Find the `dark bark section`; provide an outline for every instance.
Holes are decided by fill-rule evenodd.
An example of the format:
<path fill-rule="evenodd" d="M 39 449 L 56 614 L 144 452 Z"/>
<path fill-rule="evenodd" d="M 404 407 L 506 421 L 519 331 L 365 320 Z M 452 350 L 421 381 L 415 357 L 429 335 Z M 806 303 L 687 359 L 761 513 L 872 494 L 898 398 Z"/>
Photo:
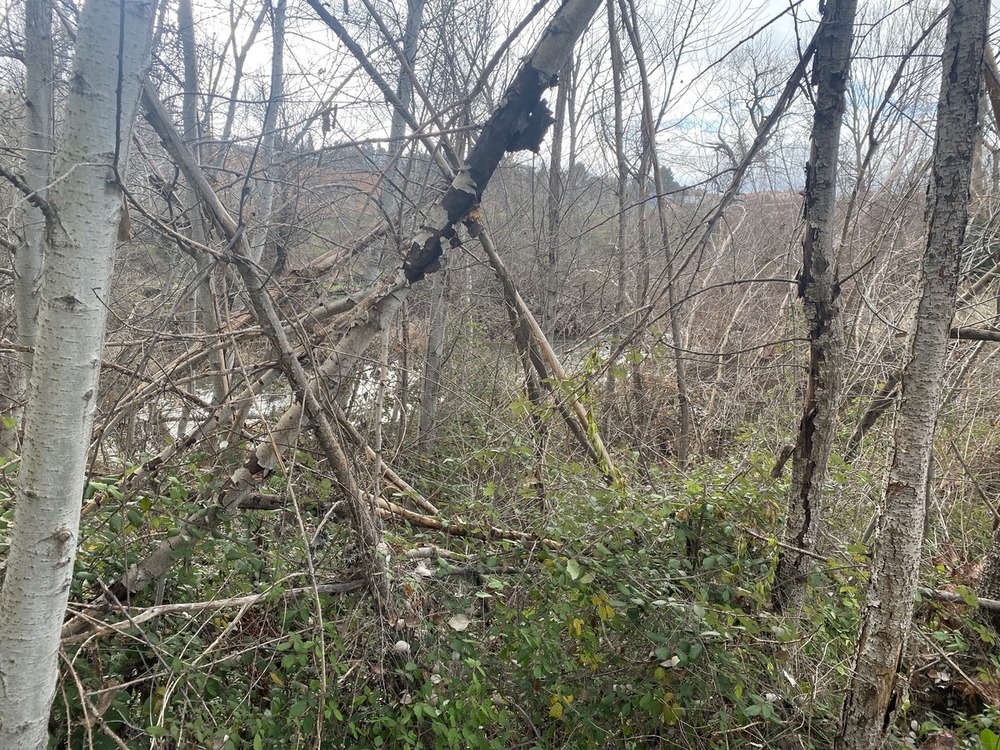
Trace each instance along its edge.
<path fill-rule="evenodd" d="M 837 424 L 836 417 L 842 386 L 841 366 L 843 343 L 838 303 L 840 288 L 834 256 L 836 185 L 840 135 L 851 56 L 856 0 L 835 0 L 827 5 L 821 34 L 817 34 L 813 78 L 817 88 L 810 158 L 806 168 L 804 215 L 806 222 L 802 245 L 803 264 L 799 282 L 799 296 L 803 300 L 809 340 L 809 370 L 803 412 L 793 456 L 793 470 L 784 537 L 787 546 L 780 549 L 771 602 L 777 612 L 802 602 L 822 513 L 824 482 Z"/>
<path fill-rule="evenodd" d="M 554 121 L 545 100 L 541 99 L 542 92 L 557 83 L 557 77 L 535 68 L 528 62 L 521 69 L 507 90 L 503 101 L 487 122 L 463 169 L 442 198 L 440 204 L 446 214 L 446 221 L 424 225 L 404 255 L 403 268 L 407 280 L 412 283 L 437 270 L 442 252 L 442 241 L 454 237 L 456 226 L 477 206 L 488 183 L 505 154 L 522 150 L 537 152 L 547 129 Z"/>

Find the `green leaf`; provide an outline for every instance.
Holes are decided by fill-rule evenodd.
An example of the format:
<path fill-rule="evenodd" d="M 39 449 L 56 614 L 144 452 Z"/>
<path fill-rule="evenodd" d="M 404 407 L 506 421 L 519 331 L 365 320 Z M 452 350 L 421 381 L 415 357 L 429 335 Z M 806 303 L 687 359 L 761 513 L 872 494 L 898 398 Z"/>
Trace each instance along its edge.
<path fill-rule="evenodd" d="M 1000 737 L 990 729 L 985 728 L 980 731 L 979 737 L 982 750 L 1000 750 Z"/>
<path fill-rule="evenodd" d="M 293 719 L 297 718 L 303 714 L 308 708 L 308 701 L 304 700 L 300 700 L 292 705 L 289 709 L 289 716 Z"/>
<path fill-rule="evenodd" d="M 581 576 L 581 569 L 579 564 L 576 560 L 571 558 L 567 561 L 566 570 L 571 579 L 575 581 Z"/>
<path fill-rule="evenodd" d="M 254 750 L 263 750 L 263 739 L 261 734 L 257 733 L 254 737 L 253 742 L 253 746 Z"/>

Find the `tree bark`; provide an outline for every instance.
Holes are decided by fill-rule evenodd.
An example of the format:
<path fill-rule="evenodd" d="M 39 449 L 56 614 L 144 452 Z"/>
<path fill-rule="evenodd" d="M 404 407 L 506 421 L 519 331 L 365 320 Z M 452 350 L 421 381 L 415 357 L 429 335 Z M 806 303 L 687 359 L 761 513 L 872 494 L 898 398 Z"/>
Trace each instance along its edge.
<path fill-rule="evenodd" d="M 122 203 L 120 168 L 125 165 L 137 98 L 149 52 L 154 3 L 143 0 L 90 0 L 83 6 L 61 142 L 56 153 L 57 174 L 62 176 L 50 192 L 46 217 L 47 242 L 34 362 L 29 384 L 24 443 L 7 571 L 0 600 L 0 747 L 13 749 L 46 748 L 49 711 L 56 687 L 60 630 L 73 572 L 89 442 L 96 399 L 114 249 Z"/>
<path fill-rule="evenodd" d="M 197 162 L 202 164 L 201 134 L 198 119 L 198 102 L 199 96 L 198 63 L 193 9 L 191 0 L 179 0 L 178 5 L 178 31 L 182 48 L 184 68 L 184 89 L 182 101 L 182 118 L 184 133 L 184 140 L 189 146 Z M 205 332 L 217 334 L 221 326 L 221 317 L 212 272 L 213 258 L 202 252 L 194 252 L 195 272 L 203 280 L 195 291 L 192 327 L 195 333 L 198 318 Z M 181 192 L 183 205 L 189 206 L 190 226 L 190 236 L 198 243 L 205 246 L 209 245 L 209 231 L 197 192 L 191 185 Z M 217 374 L 211 378 L 214 404 L 222 404 L 230 390 L 226 348 L 221 348 L 212 356 Z"/>
<path fill-rule="evenodd" d="M 25 179 L 42 199 L 46 199 L 53 176 L 54 122 L 52 20 L 51 0 L 26 0 L 25 57 L 26 112 L 27 116 L 25 143 Z M 24 208 L 24 243 L 14 255 L 13 263 L 18 342 L 24 349 L 20 354 L 22 365 L 22 385 L 26 386 L 31 368 L 36 336 L 41 279 L 44 256 L 45 220 L 41 210 L 27 202 Z"/>
<path fill-rule="evenodd" d="M 776 611 L 797 609 L 803 601 L 820 524 L 823 507 L 823 487 L 837 426 L 837 415 L 842 389 L 843 331 L 840 316 L 838 267 L 834 254 L 836 185 L 840 138 L 851 57 L 856 0 L 832 0 L 826 4 L 822 36 L 817 37 L 813 71 L 816 93 L 810 157 L 806 170 L 804 213 L 806 223 L 802 246 L 803 263 L 798 292 L 803 302 L 809 340 L 809 365 L 803 409 L 793 456 L 792 480 L 782 541 L 788 546 L 780 548 L 770 602 Z"/>
<path fill-rule="evenodd" d="M 995 523 L 990 547 L 987 553 L 977 592 L 981 598 L 995 599 L 1000 597 L 1000 524 Z M 985 63 L 983 73 L 986 91 L 991 103 L 995 124 L 1000 130 L 1000 77 L 995 56 L 989 44 L 985 51 Z M 1000 341 L 1000 331 L 977 331 L 964 328 L 952 329 L 953 338 L 957 333 L 961 338 L 996 341 Z M 972 289 L 961 296 L 970 299 L 990 282 L 994 280 L 1000 272 L 1000 264 L 997 264 L 974 284 Z M 1000 612 L 994 610 L 986 613 L 986 618 L 995 630 L 1000 631 Z"/>
<path fill-rule="evenodd" d="M 432 450 L 435 442 L 438 400 L 441 389 L 442 367 L 444 360 L 445 335 L 448 317 L 447 282 L 447 269 L 443 268 L 434 278 L 429 292 L 430 304 L 426 353 L 421 381 L 419 405 L 418 443 L 421 453 Z"/>
<path fill-rule="evenodd" d="M 52 163 L 54 148 L 54 104 L 53 87 L 54 65 L 52 38 L 52 0 L 26 0 L 24 57 L 25 67 L 25 181 L 43 201 L 48 195 L 48 186 L 53 180 Z M 4 405 L 4 411 L 9 416 L 0 427 L 0 459 L 9 460 L 17 453 L 17 428 L 23 417 L 24 398 L 31 369 L 36 336 L 41 279 L 44 257 L 45 218 L 39 207 L 26 200 L 22 210 L 23 238 L 12 258 L 14 277 L 14 307 L 20 367 L 10 388 L 11 394 Z"/>
<path fill-rule="evenodd" d="M 626 249 L 629 169 L 625 153 L 624 108 L 623 100 L 624 78 L 624 60 L 615 13 L 616 0 L 606 0 L 613 99 L 613 121 L 612 144 L 615 155 L 615 195 L 617 202 L 616 231 L 613 253 L 613 261 L 617 277 L 617 288 L 615 297 L 614 320 L 620 322 L 625 309 L 627 297 L 626 270 Z M 614 404 L 617 379 L 609 368 L 606 378 L 604 398 L 605 409 L 604 432 L 609 435 L 615 417 Z M 615 339 L 620 335 L 621 323 L 617 322 L 609 332 Z M 640 378 L 639 363 L 632 363 L 631 369 L 634 376 Z M 636 449 L 641 452 L 644 441 L 637 439 L 638 435 L 633 438 Z"/>
<path fill-rule="evenodd" d="M 935 423 L 943 383 L 947 345 L 954 310 L 968 210 L 972 153 L 978 118 L 980 82 L 988 17 L 988 0 L 956 0 L 951 7 L 945 47 L 932 170 L 928 236 L 921 268 L 921 292 L 901 384 L 901 395 L 887 477 L 878 521 L 869 587 L 862 615 L 855 661 L 834 746 L 839 750 L 867 750 L 881 746 L 892 726 L 896 710 L 903 701 L 901 668 L 911 623 L 920 562 Z"/>

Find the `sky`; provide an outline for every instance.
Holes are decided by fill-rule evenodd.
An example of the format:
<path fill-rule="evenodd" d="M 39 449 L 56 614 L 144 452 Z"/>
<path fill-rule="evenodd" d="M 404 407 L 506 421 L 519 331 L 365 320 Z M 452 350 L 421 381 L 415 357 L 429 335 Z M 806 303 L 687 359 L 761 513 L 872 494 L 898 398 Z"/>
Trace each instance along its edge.
<path fill-rule="evenodd" d="M 724 145 L 737 154 L 754 139 L 750 111 L 756 106 L 758 118 L 767 112 L 814 29 L 819 7 L 811 0 L 761 0 L 749 3 L 739 0 L 639 0 L 639 8 L 655 106 L 663 106 L 657 145 L 663 160 L 683 184 L 697 183 L 726 163 Z M 310 127 L 317 145 L 364 138 L 388 136 L 388 110 L 378 93 L 303 0 L 289 0 L 287 119 L 300 125 L 323 106 L 337 104 L 337 127 L 324 135 L 319 118 Z M 614 158 L 607 145 L 611 102 L 606 16 L 601 10 L 579 49 L 579 79 L 575 96 L 579 114 L 578 133 L 579 158 L 595 171 L 612 168 Z M 794 190 L 801 188 L 802 169 L 807 153 L 808 123 L 803 110 L 793 113 L 766 152 L 774 168 L 761 171 L 759 189 Z M 235 130 L 251 134 L 259 125 L 270 62 L 270 28 L 266 19 L 247 55 L 242 98 L 248 101 Z M 245 43 L 257 5 L 233 9 L 223 0 L 196 0 L 199 38 L 221 51 L 229 35 L 230 18 L 237 18 L 236 47 Z M 392 79 L 395 64 L 376 34 L 361 0 L 348 0 L 349 14 L 343 14 L 343 0 L 337 0 L 331 7 Z M 426 45 L 447 45 L 464 33 L 473 11 L 484 3 L 450 4 L 452 8 L 468 8 L 465 16 L 453 17 L 440 35 L 429 31 L 439 18 L 441 2 L 430 0 L 424 44 L 417 61 L 426 76 L 435 73 L 425 67 L 441 55 L 430 54 Z M 884 19 L 903 14 L 912 34 L 919 26 L 911 17 L 923 6 L 930 14 L 940 4 L 922 0 L 874 0 L 862 4 L 862 16 Z M 479 66 L 530 4 L 521 0 L 501 5 L 488 20 L 494 37 L 477 49 Z M 546 8 L 516 43 L 493 77 L 500 90 L 550 14 Z M 633 78 L 625 93 L 627 142 L 636 147 L 640 126 L 638 89 Z M 894 61 L 895 50 L 885 49 L 879 66 L 870 60 L 864 75 L 872 74 L 871 90 L 878 91 Z M 399 0 L 381 4 L 388 26 L 395 29 L 405 4 Z M 232 65 L 218 73 L 219 89 L 227 94 Z M 216 116 L 225 111 L 223 97 L 216 99 Z M 535 161 L 548 159 L 547 146 Z M 476 66 L 476 58 L 459 64 Z M 862 24 L 859 33 L 872 36 Z M 897 46 L 906 34 L 897 34 Z"/>

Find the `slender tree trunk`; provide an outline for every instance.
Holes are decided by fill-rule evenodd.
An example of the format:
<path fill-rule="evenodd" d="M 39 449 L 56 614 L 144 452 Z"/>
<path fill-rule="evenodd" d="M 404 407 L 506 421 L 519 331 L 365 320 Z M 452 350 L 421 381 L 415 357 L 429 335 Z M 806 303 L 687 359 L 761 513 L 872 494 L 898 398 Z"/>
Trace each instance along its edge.
<path fill-rule="evenodd" d="M 638 67 L 643 108 L 644 147 L 653 171 L 653 182 L 656 192 L 656 205 L 667 276 L 666 293 L 668 308 L 668 319 L 672 338 L 678 401 L 678 419 L 679 423 L 675 448 L 677 462 L 682 466 L 687 464 L 692 428 L 690 400 L 688 394 L 686 364 L 684 352 L 683 329 L 680 306 L 677 300 L 673 255 L 670 245 L 668 220 L 666 212 L 662 174 L 656 149 L 656 124 L 652 109 L 652 101 L 634 0 L 620 0 L 624 25 L 629 36 Z"/>
<path fill-rule="evenodd" d="M 559 290 L 563 282 L 559 275 L 559 249 L 563 203 L 562 198 L 564 186 L 562 165 L 563 135 L 565 127 L 568 92 L 571 83 L 572 57 L 560 72 L 550 147 L 551 153 L 548 181 L 547 220 L 547 262 L 545 267 L 542 312 L 542 329 L 550 338 L 554 334 L 558 308 Z"/>
<path fill-rule="evenodd" d="M 959 0 L 952 2 L 945 47 L 932 170 L 928 238 L 921 269 L 921 292 L 901 384 L 901 391 L 889 468 L 877 524 L 870 583 L 857 641 L 856 657 L 834 746 L 839 750 L 867 750 L 881 745 L 892 726 L 895 712 L 903 701 L 901 665 L 910 629 L 919 570 L 935 424 L 942 389 L 948 340 L 955 303 L 968 210 L 972 153 L 978 117 L 980 82 L 989 12 L 987 0 Z"/>
<path fill-rule="evenodd" d="M 259 11 L 242 47 L 237 52 L 235 35 L 236 31 L 235 21 L 232 26 L 233 34 L 230 38 L 234 54 L 232 74 L 232 82 L 229 93 L 227 113 L 224 121 L 222 134 L 219 140 L 219 146 L 211 160 L 214 165 L 219 166 L 224 163 L 236 117 L 237 107 L 241 101 L 240 90 L 242 84 L 244 68 L 247 57 L 265 20 L 269 6 L 267 3 L 261 3 Z M 216 90 L 219 82 L 217 77 L 211 90 Z M 224 66 L 219 65 L 218 77 L 221 77 Z M 232 1 L 231 7 L 236 7 L 236 0 Z"/>
<path fill-rule="evenodd" d="M 25 58 L 26 72 L 26 106 L 27 122 L 25 142 L 25 179 L 43 200 L 47 198 L 53 177 L 54 129 L 52 18 L 51 0 L 26 0 Z M 32 363 L 32 350 L 35 345 L 44 253 L 45 219 L 40 209 L 26 202 L 24 210 L 24 244 L 14 256 L 13 264 L 15 275 L 15 307 L 17 322 L 18 343 L 27 349 L 20 354 L 22 365 L 22 386 L 26 386 Z"/>
<path fill-rule="evenodd" d="M 404 137 L 408 123 L 406 114 L 412 110 L 413 86 L 412 77 L 417 55 L 420 29 L 426 0 L 407 0 L 407 15 L 402 40 L 400 70 L 394 95 L 401 106 L 393 108 L 390 123 L 387 174 L 384 179 L 382 193 L 382 207 L 393 231 L 389 232 L 391 240 L 396 247 L 402 244 L 404 237 L 402 223 L 402 197 L 406 192 L 410 176 L 409 159 L 403 156 L 405 146 Z M 363 276 L 367 284 L 373 284 L 378 277 L 381 270 L 384 245 L 376 242 L 365 255 Z"/>
<path fill-rule="evenodd" d="M 387 562 L 387 554 L 381 549 L 383 537 L 380 519 L 374 507 L 365 499 L 352 470 L 348 458 L 304 369 L 299 360 L 257 272 L 255 265 L 240 259 L 237 264 L 258 320 L 278 354 L 280 365 L 286 373 L 299 401 L 303 405 L 329 463 L 345 496 L 362 559 L 363 570 L 384 626 L 388 630 L 396 621 L 396 609 L 392 594 L 390 572 Z M 375 461 L 377 468 L 382 465 L 380 454 L 381 447 L 377 436 L 375 449 Z M 380 420 L 380 412 L 374 418 Z"/>
<path fill-rule="evenodd" d="M 12 750 L 46 748 L 49 712 L 56 685 L 60 631 L 73 572 L 89 442 L 96 400 L 114 248 L 122 204 L 119 167 L 124 168 L 139 88 L 148 58 L 154 3 L 143 0 L 90 0 L 83 6 L 62 138 L 56 157 L 57 173 L 63 177 L 51 189 L 46 211 L 47 243 L 35 355 L 29 384 L 24 443 L 7 571 L 0 598 L 0 747 Z"/>
<path fill-rule="evenodd" d="M 872 397 L 862 417 L 850 438 L 845 453 L 845 459 L 851 462 L 860 449 L 861 441 L 879 419 L 894 403 L 897 392 L 896 387 L 902 372 L 895 370 L 889 377 L 885 386 Z M 986 93 L 991 106 L 994 125 L 1000 133 L 1000 75 L 992 48 L 987 44 L 984 57 L 983 78 Z M 972 300 L 981 293 L 1000 276 L 1000 262 L 977 278 L 975 282 L 961 291 L 958 297 L 959 304 Z M 1000 161 L 994 150 L 991 190 L 995 193 L 1000 185 Z M 853 193 L 842 233 L 842 242 L 846 242 L 855 195 Z M 936 20 L 907 53 L 906 58 L 910 59 L 917 46 L 936 25 Z M 866 174 L 869 160 L 874 152 L 873 144 L 862 170 Z M 898 81 L 902 74 L 901 68 L 893 81 Z M 1000 296 L 997 296 L 998 312 L 1000 314 Z M 869 140 L 874 144 L 874 137 L 870 133 Z M 884 102 L 889 101 L 888 94 Z"/>
<path fill-rule="evenodd" d="M 628 203 L 628 182 L 629 176 L 624 144 L 624 116 L 623 111 L 624 61 L 615 13 L 615 0 L 606 0 L 611 59 L 614 120 L 612 136 L 616 162 L 616 185 L 617 215 L 615 243 L 613 252 L 617 278 L 617 288 L 615 302 L 615 321 L 620 321 L 625 309 L 627 294 L 625 263 Z M 615 396 L 616 379 L 609 367 L 605 390 L 605 434 L 609 432 L 615 412 L 613 408 Z M 614 329 L 609 332 L 613 337 L 620 333 L 620 323 L 616 323 Z M 638 376 L 639 362 L 631 365 L 632 372 Z"/>
<path fill-rule="evenodd" d="M 625 251 L 628 205 L 628 186 L 629 172 L 624 143 L 625 135 L 623 106 L 624 72 L 624 60 L 615 15 L 615 0 L 608 0 L 607 5 L 609 38 L 610 42 L 614 115 L 613 135 L 616 166 L 617 227 L 615 243 L 615 265 L 618 277 L 618 290 L 616 295 L 615 310 L 616 321 L 624 312 L 627 296 L 625 277 Z"/>
<path fill-rule="evenodd" d="M 861 419 L 847 442 L 844 456 L 847 461 L 853 461 L 860 449 L 861 443 L 865 435 L 875 424 L 881 415 L 893 405 L 901 374 L 900 370 L 895 370 L 889 374 L 885 383 L 872 398 Z"/>
<path fill-rule="evenodd" d="M 436 274 L 432 282 L 430 292 L 430 306 L 426 352 L 421 387 L 419 407 L 419 443 L 421 452 L 433 449 L 438 400 L 441 388 L 442 368 L 444 356 L 445 333 L 448 315 L 446 259 L 443 259 L 441 271 Z"/>
<path fill-rule="evenodd" d="M 413 83 L 410 78 L 415 66 L 421 24 L 426 0 L 407 0 L 407 17 L 402 38 L 402 53 L 405 63 L 401 63 L 396 93 L 404 108 L 410 110 L 413 96 Z M 397 180 L 393 180 L 395 191 L 390 189 L 386 197 L 386 210 L 390 218 L 397 226 L 401 218 L 401 202 L 397 196 L 405 194 L 409 169 L 401 158 L 404 147 L 404 138 L 406 130 L 406 122 L 400 111 L 394 109 L 391 117 L 390 131 L 389 154 L 393 170 L 398 176 Z M 397 232 L 394 236 L 401 238 Z"/>
<path fill-rule="evenodd" d="M 990 548 L 987 553 L 977 592 L 981 598 L 1000 598 L 1000 524 L 995 522 Z M 1000 130 L 1000 73 L 997 69 L 997 61 L 989 43 L 985 53 L 985 63 L 983 73 L 986 91 L 990 101 L 996 127 Z M 1000 152 L 994 151 L 992 159 L 992 176 L 991 189 L 994 194 L 997 190 L 998 176 L 1000 172 Z M 988 282 L 995 280 L 1000 269 L 1000 265 L 996 265 L 973 286 L 977 288 L 984 279 Z M 1000 633 L 1000 612 L 990 611 L 986 616 L 994 628 Z M 970 298 L 975 295 L 966 293 L 962 297 Z M 1000 296 L 996 307 L 1000 312 Z"/>
<path fill-rule="evenodd" d="M 178 31 L 183 52 L 184 72 L 184 90 L 182 100 L 182 118 L 184 130 L 184 139 L 191 149 L 198 163 L 202 164 L 201 134 L 198 119 L 198 100 L 199 96 L 198 63 L 195 35 L 195 24 L 191 0 L 178 0 Z M 220 330 L 221 322 L 211 269 L 214 260 L 199 252 L 195 260 L 195 272 L 204 279 L 195 292 L 194 305 L 194 334 L 199 318 L 204 331 L 214 334 Z M 196 191 L 190 186 L 183 191 L 182 204 L 189 207 L 190 236 L 201 245 L 209 245 L 209 231 Z M 227 348 L 221 348 L 213 356 L 214 365 L 219 374 L 211 378 L 214 404 L 222 403 L 229 391 L 229 377 L 225 374 L 227 369 Z"/>
<path fill-rule="evenodd" d="M 519 330 L 529 333 L 533 340 L 530 350 L 532 356 L 528 358 L 535 364 L 538 377 L 546 381 L 553 381 L 557 384 L 566 381 L 566 374 L 551 345 L 534 316 L 521 297 L 508 270 L 499 255 L 489 234 L 484 231 L 478 236 L 491 267 L 501 283 L 505 304 L 516 312 L 515 338 Z M 615 465 L 605 445 L 591 413 L 581 399 L 572 393 L 559 394 L 558 405 L 561 414 L 571 432 L 601 471 L 608 483 L 613 485 L 622 482 L 622 475 Z"/>
<path fill-rule="evenodd" d="M 277 0 L 272 5 L 272 48 L 270 88 L 265 115 L 259 157 L 259 168 L 262 172 L 262 184 L 257 197 L 255 213 L 259 226 L 250 244 L 250 259 L 259 266 L 267 245 L 270 225 L 272 220 L 276 177 L 274 161 L 278 119 L 284 96 L 284 51 L 286 0 Z"/>
<path fill-rule="evenodd" d="M 52 15 L 51 0 L 25 0 L 25 103 L 26 125 L 24 138 L 25 152 L 25 181 L 44 201 L 53 178 L 54 126 Z M 17 426 L 22 421 L 24 399 L 30 374 L 36 337 L 41 278 L 44 256 L 45 219 L 40 209 L 28 201 L 23 206 L 23 241 L 13 256 L 14 286 L 14 303 L 18 344 L 22 347 L 16 383 L 10 384 L 10 396 L 3 410 L 8 416 L 0 427 L 0 459 L 7 460 L 17 453 Z"/>
<path fill-rule="evenodd" d="M 802 247 L 803 264 L 799 284 L 809 336 L 809 367 L 802 415 L 793 457 L 792 481 L 783 536 L 786 545 L 779 553 L 771 600 L 776 611 L 799 608 L 804 597 L 823 510 L 823 487 L 837 426 L 836 418 L 842 389 L 843 334 L 838 302 L 840 287 L 834 255 L 836 188 L 840 135 L 844 112 L 857 0 L 831 0 L 825 5 L 823 35 L 816 40 L 813 74 L 816 90 L 810 159 L 807 165 L 804 214 L 806 222 Z"/>

